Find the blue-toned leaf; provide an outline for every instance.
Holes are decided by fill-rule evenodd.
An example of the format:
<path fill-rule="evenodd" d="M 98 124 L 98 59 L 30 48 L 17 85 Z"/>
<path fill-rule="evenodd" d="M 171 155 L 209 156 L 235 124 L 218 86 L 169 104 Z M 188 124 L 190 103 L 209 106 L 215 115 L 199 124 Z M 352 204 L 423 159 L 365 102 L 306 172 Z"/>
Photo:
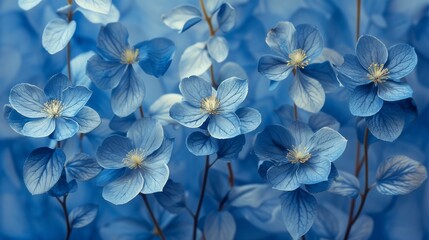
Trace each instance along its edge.
<path fill-rule="evenodd" d="M 326 239 L 337 239 L 337 237 L 340 231 L 340 225 L 341 227 L 339 220 L 335 214 L 330 210 L 325 207 L 321 206 L 319 206 L 317 212 L 317 216 L 312 227 L 312 231 L 316 232 L 317 236 Z"/>
<path fill-rule="evenodd" d="M 227 113 L 227 112 L 231 112 L 236 110 L 240 104 L 244 101 L 247 95 L 248 91 L 248 84 L 247 80 L 242 80 L 235 77 L 231 77 L 231 78 L 224 80 L 219 86 L 217 90 L 217 97 L 220 102 L 220 107 L 219 111 Z"/>
<path fill-rule="evenodd" d="M 369 129 L 374 136 L 379 139 L 385 141 L 391 142 L 400 136 L 404 127 L 405 123 L 405 117 L 402 110 L 400 105 L 394 102 L 385 102 L 383 106 L 379 112 L 373 116 L 365 118 Z"/>
<path fill-rule="evenodd" d="M 220 212 L 214 212 L 210 214 L 205 218 L 204 231 L 204 235 L 207 240 L 216 240 L 220 239 L 225 240 L 230 240 L 234 239 L 234 237 L 236 230 L 236 224 L 232 214 L 227 211 L 222 211 Z"/>
<path fill-rule="evenodd" d="M 102 167 L 97 163 L 96 159 L 86 154 L 82 153 L 77 153 L 72 159 L 67 161 L 65 165 L 65 168 L 68 174 L 71 178 L 76 179 L 81 181 L 85 181 L 93 178 L 99 174 L 102 169 Z"/>
<path fill-rule="evenodd" d="M 322 86 L 326 93 L 329 93 L 337 91 L 340 87 L 340 83 L 338 79 L 336 74 L 333 69 L 330 62 L 326 61 L 322 63 L 317 63 L 311 64 L 303 69 L 304 74 L 305 74 L 310 77 L 317 80 Z"/>
<path fill-rule="evenodd" d="M 82 133 L 86 133 L 90 132 L 96 128 L 101 124 L 101 119 L 99 115 L 94 109 L 90 108 L 91 107 L 84 106 L 72 119 L 78 123 L 79 125 L 79 132 Z"/>
<path fill-rule="evenodd" d="M 297 71 L 297 73 L 291 86 L 289 90 L 289 94 L 292 99 L 297 106 L 304 110 L 315 113 L 320 111 L 324 104 L 325 100 L 325 93 L 323 88 L 321 84 L 316 80 L 312 78 L 301 73 L 301 71 Z"/>
<path fill-rule="evenodd" d="M 50 190 L 58 181 L 60 179 L 66 157 L 64 153 L 61 149 L 51 149 L 46 147 L 42 147 L 32 151 L 27 159 L 24 164 L 24 168 L 23 173 L 25 185 L 26 185 L 31 194 L 41 194 L 46 192 Z"/>
<path fill-rule="evenodd" d="M 379 112 L 383 105 L 383 100 L 379 97 L 377 92 L 377 88 L 373 83 L 369 84 L 356 87 L 350 97 L 349 104 L 349 108 L 352 115 L 357 116 L 361 116 L 365 117 L 367 116 L 371 116 Z"/>
<path fill-rule="evenodd" d="M 46 117 L 46 113 L 42 111 L 44 103 L 48 100 L 45 95 L 43 91 L 39 88 L 33 85 L 25 83 L 21 83 L 16 85 L 11 89 L 9 97 L 9 101 L 12 106 L 17 112 L 26 117 L 33 118 L 37 118 Z"/>
<path fill-rule="evenodd" d="M 251 108 L 246 108 L 241 108 L 236 111 L 236 113 L 240 120 L 240 126 L 241 134 L 245 134 L 250 132 L 256 129 L 260 124 L 262 120 L 261 115 L 258 110 Z"/>
<path fill-rule="evenodd" d="M 226 174 L 217 170 L 213 169 L 210 173 L 208 180 L 207 185 L 206 191 L 208 196 L 209 196 L 218 202 L 222 201 L 226 195 L 230 190 L 230 186 L 228 180 L 228 178 Z"/>
<path fill-rule="evenodd" d="M 175 182 L 170 179 L 169 179 L 164 187 L 162 192 L 160 192 L 154 193 L 155 198 L 161 206 L 165 208 L 168 211 L 172 213 L 178 213 L 183 210 L 186 206 L 185 197 L 185 192 L 184 187 L 180 184 Z"/>
<path fill-rule="evenodd" d="M 149 113 L 152 117 L 156 119 L 163 125 L 165 125 L 175 123 L 175 121 L 171 118 L 169 113 L 172 106 L 174 104 L 181 101 L 183 97 L 179 94 L 171 93 L 169 94 L 165 94 L 159 97 L 149 108 Z"/>
<path fill-rule="evenodd" d="M 62 19 L 57 18 L 50 21 L 46 26 L 43 32 L 42 39 L 42 45 L 50 54 L 54 54 L 60 51 L 65 48 L 73 36 L 76 29 L 76 22 L 72 21 L 69 23 Z"/>
<path fill-rule="evenodd" d="M 313 131 L 316 131 L 324 127 L 328 127 L 334 130 L 338 131 L 340 127 L 340 123 L 332 116 L 328 114 L 323 112 L 318 112 L 320 113 L 313 114 L 310 116 L 308 122 Z"/>
<path fill-rule="evenodd" d="M 197 131 L 192 133 L 187 137 L 186 141 L 186 145 L 189 151 L 193 154 L 197 156 L 202 156 L 209 155 L 213 154 L 217 152 L 219 148 L 217 140 L 213 138 L 209 135 L 207 135 L 202 132 Z"/>
<path fill-rule="evenodd" d="M 42 0 L 19 0 L 18 3 L 19 7 L 26 11 L 27 11 L 33 8 L 39 4 Z"/>
<path fill-rule="evenodd" d="M 228 32 L 229 31 L 234 27 L 236 19 L 235 13 L 235 9 L 228 3 L 223 3 L 220 7 L 219 11 L 217 15 L 217 20 L 219 27 L 220 30 L 224 32 Z"/>
<path fill-rule="evenodd" d="M 366 215 L 361 215 L 363 216 L 360 216 L 351 229 L 349 238 L 350 240 L 354 240 L 369 239 L 372 233 L 373 233 L 374 225 L 374 220 L 370 217 Z"/>
<path fill-rule="evenodd" d="M 271 55 L 265 55 L 259 59 L 258 68 L 258 72 L 262 74 L 267 78 L 271 80 L 278 81 L 286 79 L 289 75 L 293 68 L 287 64 L 287 60 L 282 57 Z"/>
<path fill-rule="evenodd" d="M 141 105 L 145 95 L 145 86 L 141 74 L 137 72 L 131 67 L 129 67 L 123 76 L 119 84 L 112 92 L 112 96 L 111 100 L 112 108 L 114 114 L 120 117 L 124 117 L 129 115 L 135 111 Z"/>
<path fill-rule="evenodd" d="M 179 74 L 181 79 L 194 75 L 198 76 L 202 74 L 207 71 L 210 67 L 212 63 L 208 52 L 206 48 L 206 44 L 202 42 L 198 42 L 185 49 L 180 59 L 179 66 Z"/>
<path fill-rule="evenodd" d="M 88 10 L 99 13 L 104 14 L 108 14 L 112 5 L 112 0 L 75 0 L 76 3 L 81 7 Z"/>
<path fill-rule="evenodd" d="M 154 38 L 154 39 L 137 44 L 135 48 L 139 49 L 139 58 L 140 56 L 139 64 L 142 69 L 148 74 L 157 77 L 157 78 L 163 76 L 169 67 L 173 59 L 175 52 L 175 45 L 170 39 L 164 38 Z"/>
<path fill-rule="evenodd" d="M 73 137 L 79 130 L 79 124 L 75 121 L 71 119 L 67 118 L 56 118 L 55 121 L 55 129 L 50 136 L 52 138 L 58 141 L 60 141 Z"/>
<path fill-rule="evenodd" d="M 329 192 L 348 197 L 355 198 L 359 196 L 360 186 L 358 179 L 353 175 L 347 172 L 339 170 L 339 176 L 334 180 L 330 188 L 329 187 Z"/>
<path fill-rule="evenodd" d="M 228 44 L 225 38 L 220 36 L 213 36 L 215 37 L 211 37 L 207 43 L 207 50 L 211 58 L 213 58 L 216 62 L 220 63 L 224 61 L 227 57 L 229 51 Z"/>
<path fill-rule="evenodd" d="M 124 204 L 130 201 L 139 194 L 143 187 L 144 181 L 140 171 L 136 169 L 128 172 L 124 174 L 120 177 L 116 179 L 112 182 L 104 186 L 102 194 L 103 198 L 108 201 L 116 205 Z"/>
<path fill-rule="evenodd" d="M 202 15 L 200 11 L 196 8 L 192 6 L 186 5 L 182 6 L 180 6 L 173 9 L 167 14 L 162 16 L 162 19 L 164 23 L 165 24 L 169 27 L 175 30 L 178 30 L 179 34 L 185 31 L 202 20 Z"/>
<path fill-rule="evenodd" d="M 68 217 L 72 228 L 81 228 L 93 222 L 97 215 L 98 211 L 98 206 L 93 204 L 87 204 L 75 208 L 71 211 Z"/>
<path fill-rule="evenodd" d="M 218 140 L 218 144 L 219 148 L 217 152 L 217 158 L 220 160 L 228 161 L 232 161 L 238 158 L 238 156 L 243 147 L 245 143 L 245 139 L 244 135 L 240 135 L 233 138 L 228 139 L 224 139 Z"/>
<path fill-rule="evenodd" d="M 284 193 L 281 197 L 282 201 L 281 203 L 283 220 L 289 233 L 293 239 L 298 239 L 306 233 L 311 227 L 317 215 L 317 202 L 315 198 L 310 194 L 299 188 L 295 191 L 289 192 Z"/>
<path fill-rule="evenodd" d="M 207 11 L 208 12 L 210 16 L 214 14 L 221 6 L 224 2 L 226 0 L 205 0 L 206 7 Z"/>
<path fill-rule="evenodd" d="M 64 170 L 59 180 L 48 192 L 49 195 L 56 197 L 61 197 L 77 190 L 78 186 L 76 180 L 73 180 L 69 182 L 68 183 L 65 172 Z"/>
<path fill-rule="evenodd" d="M 409 84 L 408 83 L 391 81 L 387 81 L 378 85 L 378 96 L 382 99 L 386 101 L 395 101 L 402 100 L 407 98 L 411 98 L 413 94 L 413 90 Z"/>
<path fill-rule="evenodd" d="M 363 68 L 368 69 L 371 64 L 385 64 L 388 58 L 388 51 L 385 45 L 378 39 L 372 36 L 368 35 L 364 35 L 359 38 L 356 48 L 357 57 L 359 61 Z"/>
<path fill-rule="evenodd" d="M 378 168 L 376 177 L 377 179 L 376 183 L 376 187 L 379 192 L 383 194 L 390 195 L 402 195 L 410 193 L 416 189 L 426 180 L 427 176 L 427 171 L 424 165 L 406 156 L 400 156 L 395 156 L 382 162 Z"/>
<path fill-rule="evenodd" d="M 406 76 L 412 72 L 417 64 L 417 56 L 413 47 L 412 47 L 407 44 L 398 44 L 393 46 L 388 49 L 389 55 L 386 63 L 386 67 L 389 71 L 389 79 L 399 79 Z"/>
<path fill-rule="evenodd" d="M 225 139 L 234 137 L 240 134 L 240 121 L 238 117 L 235 113 L 230 112 L 230 113 L 219 114 L 210 116 L 210 121 L 207 128 L 207 129 L 212 137 L 219 139 Z"/>
<path fill-rule="evenodd" d="M 120 13 L 118 9 L 112 4 L 109 11 L 105 14 L 92 11 L 79 7 L 75 10 L 81 12 L 84 17 L 89 21 L 92 23 L 105 25 L 109 23 L 111 23 L 118 22 L 120 18 Z"/>
<path fill-rule="evenodd" d="M 289 53 L 296 49 L 296 44 L 295 33 L 296 31 L 294 25 L 290 22 L 280 22 L 268 32 L 265 40 L 268 46 L 273 50 L 287 58 Z"/>

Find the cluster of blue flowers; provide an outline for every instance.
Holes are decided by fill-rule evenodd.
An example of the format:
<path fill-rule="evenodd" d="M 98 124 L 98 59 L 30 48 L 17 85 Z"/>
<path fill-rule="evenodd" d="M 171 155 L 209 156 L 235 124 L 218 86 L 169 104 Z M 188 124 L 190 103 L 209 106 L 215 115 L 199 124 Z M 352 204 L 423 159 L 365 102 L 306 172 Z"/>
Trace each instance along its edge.
<path fill-rule="evenodd" d="M 175 1 L 148 2 L 109 0 L 67 0 L 61 1 L 21 0 L 0 4 L 0 22 L 10 22 L 0 39 L 1 87 L 3 110 L 2 130 L 0 134 L 1 177 L 0 198 L 1 204 L 0 239 L 266 239 L 422 239 L 429 235 L 425 218 L 429 213 L 423 204 L 427 197 L 428 116 L 427 78 L 429 17 L 417 0 L 403 12 L 404 3 L 393 0 L 376 1 L 357 0 L 355 8 L 347 7 L 340 0 L 304 1 L 293 8 L 291 2 L 240 0 L 185 0 L 178 7 Z M 17 48 L 18 44 L 29 46 Z"/>

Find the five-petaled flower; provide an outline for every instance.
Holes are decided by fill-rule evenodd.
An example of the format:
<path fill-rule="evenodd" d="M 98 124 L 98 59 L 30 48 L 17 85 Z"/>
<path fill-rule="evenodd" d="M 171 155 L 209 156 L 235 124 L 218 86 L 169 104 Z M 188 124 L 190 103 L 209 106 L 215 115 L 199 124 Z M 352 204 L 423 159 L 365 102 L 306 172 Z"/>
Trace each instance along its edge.
<path fill-rule="evenodd" d="M 167 165 L 170 159 L 173 147 L 173 140 L 164 137 L 164 132 L 162 126 L 154 119 L 148 118 L 144 118 L 135 122 L 129 129 L 126 137 L 116 135 L 106 138 L 98 149 L 96 154 L 98 163 L 108 171 L 109 182 L 103 189 L 103 197 L 107 200 L 115 204 L 125 204 L 131 200 L 140 193 L 147 194 L 161 191 L 168 180 L 169 174 L 169 169 Z"/>
<path fill-rule="evenodd" d="M 60 141 L 71 137 L 78 133 L 86 133 L 91 131 L 99 125 L 101 121 L 97 112 L 91 108 L 85 106 L 91 96 L 92 92 L 84 86 L 77 86 L 73 87 L 69 86 L 67 77 L 61 74 L 57 74 L 51 78 L 43 90 L 36 86 L 25 83 L 18 84 L 12 88 L 9 98 L 12 109 L 8 116 L 8 121 L 11 128 L 21 135 L 32 137 L 45 137 L 49 136 L 55 140 Z"/>
<path fill-rule="evenodd" d="M 257 135 L 255 146 L 255 153 L 263 163 L 260 168 L 260 172 L 275 189 L 286 191 L 292 191 L 298 188 L 303 184 L 316 184 L 322 182 L 327 181 L 331 171 L 331 163 L 340 157 L 345 149 L 347 141 L 343 136 L 333 129 L 326 127 L 322 128 L 315 133 L 306 125 L 300 122 L 295 122 L 286 128 L 279 125 L 273 125 L 269 126 L 263 131 Z"/>
<path fill-rule="evenodd" d="M 352 55 L 345 55 L 343 64 L 339 68 L 339 72 L 348 77 L 341 82 L 352 91 L 349 104 L 349 109 L 353 115 L 367 117 L 378 113 L 383 106 L 384 101 L 392 102 L 401 100 L 412 97 L 413 89 L 406 83 L 399 80 L 413 71 L 417 63 L 417 56 L 413 48 L 406 44 L 398 44 L 387 49 L 385 45 L 375 37 L 367 35 L 360 37 L 356 46 L 356 56 Z"/>
<path fill-rule="evenodd" d="M 270 48 L 282 56 L 267 55 L 260 58 L 258 66 L 258 71 L 272 81 L 270 88 L 273 89 L 278 85 L 279 81 L 286 79 L 292 71 L 296 76 L 289 90 L 289 94 L 296 105 L 305 110 L 311 112 L 318 112 L 323 106 L 325 99 L 325 92 L 329 92 L 339 86 L 338 81 L 329 62 L 320 63 L 316 60 L 323 50 L 323 40 L 321 35 L 317 29 L 307 24 L 299 25 L 295 28 L 293 24 L 289 22 L 281 22 L 267 33 L 266 42 Z M 324 72 L 324 74 L 319 73 Z"/>
<path fill-rule="evenodd" d="M 97 41 L 97 46 L 99 53 L 88 60 L 87 69 L 87 75 L 99 88 L 106 89 L 112 89 L 111 99 L 112 109 L 115 114 L 121 117 L 125 117 L 135 111 L 142 103 L 144 97 L 145 91 L 141 69 L 148 74 L 157 77 L 163 76 L 170 64 L 174 55 L 175 49 L 174 43 L 170 40 L 165 38 L 157 38 L 147 41 L 140 42 L 134 46 L 130 46 L 128 42 L 128 32 L 126 28 L 119 23 L 111 23 L 100 29 Z"/>
<path fill-rule="evenodd" d="M 199 77 L 195 76 L 191 76 L 182 80 L 179 87 L 185 101 L 173 105 L 170 110 L 170 116 L 184 126 L 192 128 L 197 128 L 202 126 L 208 120 L 207 129 L 211 136 L 218 139 L 223 139 L 232 138 L 241 134 L 255 129 L 260 124 L 260 115 L 256 110 L 249 108 L 244 108 L 238 109 L 239 105 L 245 100 L 248 92 L 248 86 L 247 81 L 232 77 L 222 81 L 217 90 L 212 87 L 210 83 Z M 239 120 L 243 117 L 247 117 L 246 122 Z M 246 126 L 242 124 L 249 124 L 249 128 Z"/>

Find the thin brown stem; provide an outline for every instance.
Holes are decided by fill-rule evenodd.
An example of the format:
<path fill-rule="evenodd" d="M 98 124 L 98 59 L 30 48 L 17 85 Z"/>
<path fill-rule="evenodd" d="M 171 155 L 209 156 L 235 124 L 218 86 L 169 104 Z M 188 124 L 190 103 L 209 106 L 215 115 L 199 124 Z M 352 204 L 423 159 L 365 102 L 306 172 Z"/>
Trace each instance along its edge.
<path fill-rule="evenodd" d="M 145 204 L 147 210 L 154 225 L 155 229 L 155 234 L 159 236 L 162 240 L 165 240 L 166 238 L 155 216 L 151 208 L 148 200 L 145 194 L 140 193 L 138 194 L 142 197 Z"/>
<path fill-rule="evenodd" d="M 213 65 L 211 65 L 210 68 L 210 73 L 211 83 L 213 87 L 213 88 L 217 89 L 218 86 L 216 81 L 215 78 Z"/>
<path fill-rule="evenodd" d="M 208 25 L 209 29 L 210 36 L 215 36 L 216 32 L 216 31 L 213 26 L 211 19 L 211 16 L 208 15 L 204 2 L 204 0 L 200 0 L 200 3 L 201 9 L 203 13 L 204 18 L 206 21 Z"/>
<path fill-rule="evenodd" d="M 356 41 L 359 39 L 360 33 L 360 24 L 361 8 L 361 0 L 357 0 L 356 3 L 357 12 L 356 21 L 356 37 L 355 35 Z"/>
<path fill-rule="evenodd" d="M 234 187 L 234 183 L 235 179 L 234 178 L 234 174 L 232 166 L 232 164 L 233 163 L 229 162 L 227 164 L 229 176 L 228 178 L 230 186 L 230 187 Z"/>
<path fill-rule="evenodd" d="M 294 111 L 294 120 L 297 121 L 298 121 L 299 115 L 298 117 L 298 112 L 297 105 L 294 103 L 293 111 L 294 109 L 293 113 Z"/>
<path fill-rule="evenodd" d="M 67 45 L 66 48 L 66 52 L 67 70 L 68 76 L 70 83 L 72 80 L 71 61 L 71 40 L 70 40 Z M 72 21 L 73 17 L 73 10 L 71 6 L 70 7 L 68 11 L 67 18 L 67 19 L 69 23 Z M 72 5 L 73 0 L 68 0 L 68 4 L 71 5 Z"/>
<path fill-rule="evenodd" d="M 139 110 L 141 118 L 144 118 L 144 113 L 142 105 L 141 107 L 140 105 Z"/>
<path fill-rule="evenodd" d="M 68 240 L 70 239 L 72 229 L 70 224 L 68 211 L 67 208 L 67 195 L 64 195 L 62 200 L 58 197 L 56 197 L 57 200 L 60 204 L 63 210 L 63 212 L 66 224 L 66 235 L 65 239 Z"/>
<path fill-rule="evenodd" d="M 208 175 L 210 167 L 209 156 L 206 156 L 205 161 L 205 166 L 203 176 L 203 180 L 201 188 L 199 200 L 198 202 L 196 211 L 194 216 L 193 233 L 193 240 L 196 240 L 197 236 L 197 229 L 199 217 L 201 209 L 205 194 L 205 191 L 207 183 Z"/>

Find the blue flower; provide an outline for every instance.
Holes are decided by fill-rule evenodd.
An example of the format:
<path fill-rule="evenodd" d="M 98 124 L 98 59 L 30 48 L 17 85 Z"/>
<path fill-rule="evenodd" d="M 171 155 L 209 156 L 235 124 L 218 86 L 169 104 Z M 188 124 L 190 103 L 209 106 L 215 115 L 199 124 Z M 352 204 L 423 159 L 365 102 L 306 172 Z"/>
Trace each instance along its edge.
<path fill-rule="evenodd" d="M 169 162 L 173 146 L 173 141 L 164 137 L 164 132 L 162 127 L 156 120 L 148 118 L 144 118 L 135 122 L 129 129 L 126 137 L 115 135 L 105 139 L 97 151 L 97 161 L 104 169 L 111 169 L 107 178 L 111 178 L 109 182 L 103 189 L 103 196 L 106 200 L 116 204 L 124 204 L 128 202 L 141 192 L 147 194 L 161 191 L 168 180 L 169 170 L 167 163 Z"/>
<path fill-rule="evenodd" d="M 417 56 L 413 48 L 406 44 L 398 44 L 387 49 L 385 45 L 375 37 L 366 35 L 359 38 L 356 48 L 356 56 L 352 55 L 345 55 L 343 65 L 339 67 L 340 73 L 347 76 L 342 83 L 352 90 L 352 94 L 350 98 L 349 107 L 352 114 L 356 116 L 371 116 L 379 112 L 383 105 L 384 101 L 397 101 L 412 97 L 413 89 L 406 83 L 399 80 L 411 73 L 417 64 Z"/>
<path fill-rule="evenodd" d="M 184 101 L 173 105 L 170 110 L 170 116 L 184 126 L 191 128 L 196 128 L 200 127 L 208 120 L 207 130 L 213 138 L 221 139 L 232 138 L 242 133 L 242 129 L 240 118 L 236 112 L 237 109 L 247 96 L 248 88 L 247 81 L 233 77 L 223 80 L 216 91 L 208 82 L 201 78 L 196 76 L 187 78 L 183 79 L 180 84 L 180 90 L 184 98 Z M 247 108 L 242 110 L 241 116 L 248 121 L 249 125 L 255 125 L 254 122 L 257 122 L 256 126 L 250 130 L 256 129 L 260 122 L 260 114 L 254 109 Z M 243 127 L 243 131 L 248 130 L 247 127 Z"/>
<path fill-rule="evenodd" d="M 97 42 L 97 46 L 99 53 L 88 60 L 87 69 L 87 75 L 100 89 L 113 89 L 111 98 L 112 109 L 116 116 L 124 117 L 134 112 L 141 104 L 143 100 L 145 92 L 145 87 L 143 81 L 143 77 L 137 64 L 148 74 L 158 77 L 164 75 L 172 60 L 175 50 L 174 43 L 168 39 L 164 38 L 157 38 L 139 43 L 134 46 L 130 46 L 128 42 L 128 32 L 126 28 L 119 23 L 111 23 L 101 28 Z"/>
<path fill-rule="evenodd" d="M 255 153 L 263 162 L 260 167 L 260 171 L 275 189 L 286 191 L 292 191 L 298 188 L 303 184 L 314 184 L 327 181 L 331 170 L 331 163 L 340 157 L 344 151 L 346 146 L 347 140 L 336 131 L 328 127 L 324 127 L 314 133 L 307 125 L 298 122 L 290 125 L 287 129 L 279 125 L 273 125 L 269 126 L 257 136 L 255 144 Z"/>
<path fill-rule="evenodd" d="M 80 86 L 72 87 L 68 86 L 68 78 L 61 74 L 57 74 L 51 78 L 43 90 L 36 86 L 25 83 L 15 85 L 10 92 L 9 101 L 13 109 L 8 116 L 8 121 L 11 128 L 18 133 L 30 137 L 50 137 L 58 141 L 64 140 L 73 136 L 78 132 L 85 133 L 90 132 L 99 125 L 101 121 L 98 113 L 91 108 L 84 106 L 91 96 L 92 92 L 85 87 Z"/>
<path fill-rule="evenodd" d="M 315 63 L 315 59 L 320 55 L 323 49 L 323 40 L 321 35 L 317 29 L 309 25 L 299 25 L 295 28 L 291 22 L 280 22 L 277 26 L 269 31 L 266 38 L 266 42 L 268 46 L 282 56 L 267 55 L 260 58 L 258 66 L 258 71 L 272 81 L 270 89 L 276 88 L 278 82 L 287 78 L 291 72 L 294 72 L 294 80 L 289 90 L 289 94 L 296 105 L 305 110 L 311 112 L 319 112 L 323 105 L 325 100 L 325 91 L 333 87 L 332 85 L 339 86 L 338 82 L 329 62 L 319 63 Z M 323 72 L 326 74 L 319 74 Z"/>

